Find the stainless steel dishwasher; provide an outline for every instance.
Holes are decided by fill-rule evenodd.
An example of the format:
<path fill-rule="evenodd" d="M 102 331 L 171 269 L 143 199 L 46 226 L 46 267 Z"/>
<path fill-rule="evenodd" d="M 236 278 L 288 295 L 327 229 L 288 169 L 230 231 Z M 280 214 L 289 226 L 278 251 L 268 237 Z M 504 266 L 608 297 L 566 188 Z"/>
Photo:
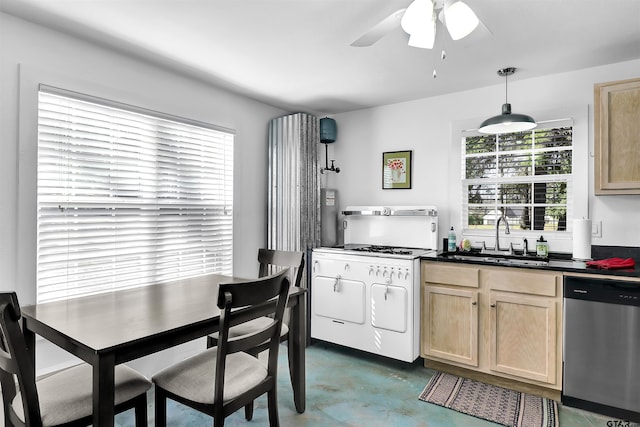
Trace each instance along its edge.
<path fill-rule="evenodd" d="M 564 277 L 564 358 L 562 404 L 576 407 L 630 421 L 640 422 L 640 282 L 600 279 L 585 277 Z"/>

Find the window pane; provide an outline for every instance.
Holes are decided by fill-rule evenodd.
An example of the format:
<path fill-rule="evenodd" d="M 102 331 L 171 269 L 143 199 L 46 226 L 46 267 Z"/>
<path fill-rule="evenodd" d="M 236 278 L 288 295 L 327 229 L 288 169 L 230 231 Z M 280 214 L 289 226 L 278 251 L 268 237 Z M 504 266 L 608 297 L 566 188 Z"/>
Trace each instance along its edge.
<path fill-rule="evenodd" d="M 493 229 L 495 222 L 495 210 L 493 207 L 475 206 L 470 206 L 468 212 L 469 224 L 469 228 L 476 229 Z"/>
<path fill-rule="evenodd" d="M 551 182 L 547 183 L 534 183 L 534 199 L 535 203 L 544 204 L 557 204 L 566 203 L 567 199 L 567 186 L 566 182 Z"/>
<path fill-rule="evenodd" d="M 531 154 L 509 154 L 500 156 L 498 162 L 500 176 L 505 177 L 514 177 L 531 175 Z"/>
<path fill-rule="evenodd" d="M 572 127 L 563 127 L 559 128 L 553 129 L 534 130 L 535 148 L 547 148 L 568 147 L 572 147 Z"/>
<path fill-rule="evenodd" d="M 572 152 L 568 150 L 561 151 L 540 152 L 535 155 L 535 163 L 536 161 L 535 174 L 538 175 L 569 174 L 572 172 Z"/>
<path fill-rule="evenodd" d="M 508 134 L 503 134 L 499 136 L 499 151 L 525 150 L 530 150 L 532 146 L 532 135 L 530 131 L 528 132 L 520 132 Z"/>
<path fill-rule="evenodd" d="M 557 207 L 534 207 L 534 230 L 547 231 L 566 231 L 566 207 L 559 206 Z"/>
<path fill-rule="evenodd" d="M 481 178 L 485 178 L 495 176 L 497 171 L 496 166 L 496 159 L 495 155 L 490 156 L 473 157 L 467 158 L 466 165 L 466 177 L 469 179 Z"/>
<path fill-rule="evenodd" d="M 496 148 L 496 135 L 482 135 L 480 136 L 468 137 L 465 144 L 466 150 L 466 154 L 477 154 L 495 152 Z"/>
<path fill-rule="evenodd" d="M 495 203 L 496 191 L 496 185 L 490 184 L 484 184 L 480 185 L 468 185 L 468 203 L 473 204 Z"/>
<path fill-rule="evenodd" d="M 499 187 L 500 194 L 499 198 L 499 202 L 506 204 L 531 204 L 531 184 L 501 184 Z"/>

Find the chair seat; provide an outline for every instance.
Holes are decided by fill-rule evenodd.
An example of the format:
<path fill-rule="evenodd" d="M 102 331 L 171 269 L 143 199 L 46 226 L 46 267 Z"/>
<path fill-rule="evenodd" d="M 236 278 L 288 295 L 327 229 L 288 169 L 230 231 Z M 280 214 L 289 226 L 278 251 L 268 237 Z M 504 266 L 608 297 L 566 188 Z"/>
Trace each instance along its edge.
<path fill-rule="evenodd" d="M 272 323 L 273 319 L 266 317 L 260 317 L 244 323 L 233 327 L 229 329 L 229 337 L 230 339 L 245 335 L 252 334 L 266 327 Z M 285 336 L 288 334 L 289 330 L 288 326 L 283 322 L 281 328 L 281 332 L 280 336 Z M 214 333 L 209 335 L 216 340 L 218 339 L 218 333 Z"/>
<path fill-rule="evenodd" d="M 152 381 L 169 392 L 180 396 L 192 401 L 207 404 L 214 404 L 214 380 L 216 372 L 217 347 L 214 347 L 169 367 L 153 376 Z M 225 371 L 223 401 L 226 402 L 238 396 L 258 384 L 267 377 L 268 372 L 265 366 L 256 358 L 245 353 L 239 352 L 227 356 Z"/>
<path fill-rule="evenodd" d="M 42 421 L 44 426 L 49 426 L 62 424 L 89 416 L 93 413 L 92 400 L 92 367 L 87 364 L 82 364 L 54 374 L 36 382 L 40 404 Z M 120 404 L 148 391 L 152 383 L 144 376 L 132 369 L 124 365 L 118 365 L 115 370 L 115 405 Z M 24 415 L 21 396 L 19 392 L 14 399 L 12 404 L 17 415 L 24 421 Z"/>

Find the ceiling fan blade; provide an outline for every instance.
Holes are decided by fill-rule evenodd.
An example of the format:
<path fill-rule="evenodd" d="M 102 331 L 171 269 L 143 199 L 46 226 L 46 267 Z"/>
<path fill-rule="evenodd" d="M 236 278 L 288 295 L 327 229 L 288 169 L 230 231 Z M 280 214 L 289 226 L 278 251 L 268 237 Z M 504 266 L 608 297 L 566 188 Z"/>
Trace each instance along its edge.
<path fill-rule="evenodd" d="M 406 9 L 405 7 L 394 12 L 379 22 L 351 44 L 351 46 L 358 47 L 367 47 L 372 45 L 387 34 L 399 26 L 402 17 Z"/>

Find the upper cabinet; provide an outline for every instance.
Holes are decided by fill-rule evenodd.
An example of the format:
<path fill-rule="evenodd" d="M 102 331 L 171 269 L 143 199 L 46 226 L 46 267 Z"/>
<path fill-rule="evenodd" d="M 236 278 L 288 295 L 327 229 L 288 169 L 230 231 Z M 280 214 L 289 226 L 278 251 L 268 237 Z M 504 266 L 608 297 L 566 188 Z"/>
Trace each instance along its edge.
<path fill-rule="evenodd" d="M 640 78 L 604 83 L 594 84 L 594 131 L 595 153 L 595 195 L 640 194 Z"/>

